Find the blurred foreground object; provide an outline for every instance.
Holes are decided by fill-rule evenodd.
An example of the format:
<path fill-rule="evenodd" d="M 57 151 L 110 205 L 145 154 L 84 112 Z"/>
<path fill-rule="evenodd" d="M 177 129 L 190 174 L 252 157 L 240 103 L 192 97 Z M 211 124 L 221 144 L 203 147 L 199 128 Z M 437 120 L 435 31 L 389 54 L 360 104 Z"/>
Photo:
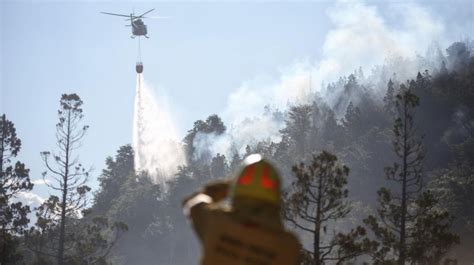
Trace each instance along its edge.
<path fill-rule="evenodd" d="M 275 168 L 259 154 L 249 155 L 243 162 L 243 165 L 233 184 L 228 181 L 217 182 L 205 186 L 202 191 L 195 193 L 184 201 L 184 212 L 192 220 L 193 226 L 203 246 L 204 254 L 201 261 L 202 265 L 249 265 L 253 264 L 266 265 L 297 265 L 300 246 L 297 238 L 291 233 L 285 230 L 282 223 L 280 212 L 281 208 L 280 177 Z M 219 203 L 229 196 L 231 200 L 231 207 L 226 207 Z M 228 193 L 232 187 L 231 195 Z"/>

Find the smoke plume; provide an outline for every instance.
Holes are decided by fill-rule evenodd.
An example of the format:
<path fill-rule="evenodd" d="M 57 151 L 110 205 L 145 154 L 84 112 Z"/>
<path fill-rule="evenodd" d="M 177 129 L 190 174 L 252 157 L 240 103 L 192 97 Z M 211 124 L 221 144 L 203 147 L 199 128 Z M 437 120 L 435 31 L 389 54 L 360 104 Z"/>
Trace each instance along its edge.
<path fill-rule="evenodd" d="M 414 77 L 413 73 L 427 69 L 431 71 L 440 65 L 440 50 L 437 43 L 444 45 L 453 40 L 447 40 L 445 27 L 441 20 L 433 15 L 426 9 L 415 3 L 388 2 L 384 4 L 389 12 L 384 13 L 375 5 L 360 1 L 338 1 L 327 11 L 327 15 L 333 26 L 326 35 L 320 60 L 312 62 L 308 60 L 294 64 L 283 69 L 278 77 L 271 80 L 258 78 L 245 82 L 228 97 L 227 107 L 222 114 L 224 121 L 231 129 L 227 131 L 227 135 L 216 136 L 211 134 L 200 136 L 194 147 L 206 147 L 211 154 L 222 153 L 227 155 L 237 150 L 241 153 L 247 144 L 268 139 L 276 140 L 285 120 L 263 115 L 265 105 L 284 112 L 292 105 L 308 103 L 318 97 L 334 110 L 340 119 L 346 106 L 336 106 L 344 89 L 338 86 L 329 91 L 326 84 L 336 82 L 340 78 L 359 71 L 358 81 L 371 92 L 374 97 L 381 99 L 385 93 L 387 81 L 395 75 L 400 82 Z M 355 105 L 359 95 L 355 95 L 353 100 Z M 225 146 L 232 146 L 232 150 L 225 150 Z M 364 75 L 360 69 L 367 72 Z M 216 143 L 211 145 L 202 143 Z"/>

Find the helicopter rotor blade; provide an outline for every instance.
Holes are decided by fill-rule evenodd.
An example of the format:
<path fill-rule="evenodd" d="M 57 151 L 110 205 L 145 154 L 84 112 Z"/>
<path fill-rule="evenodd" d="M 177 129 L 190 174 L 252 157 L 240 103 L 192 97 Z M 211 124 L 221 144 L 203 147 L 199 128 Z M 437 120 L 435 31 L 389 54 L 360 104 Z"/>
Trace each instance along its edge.
<path fill-rule="evenodd" d="M 105 12 L 101 12 L 99 13 L 110 15 L 118 16 L 127 17 L 131 17 L 128 15 L 118 14 Z"/>
<path fill-rule="evenodd" d="M 153 11 L 154 10 L 156 10 L 154 8 L 150 10 L 137 17 L 138 18 L 140 18 L 149 13 Z"/>
<path fill-rule="evenodd" d="M 134 19 L 144 18 L 140 16 L 136 16 L 132 14 L 126 17 L 128 17 L 129 18 L 125 19 L 125 21 L 136 20 Z"/>
<path fill-rule="evenodd" d="M 153 16 L 151 17 L 141 17 L 143 18 L 158 19 L 169 19 L 173 17 L 169 16 Z"/>

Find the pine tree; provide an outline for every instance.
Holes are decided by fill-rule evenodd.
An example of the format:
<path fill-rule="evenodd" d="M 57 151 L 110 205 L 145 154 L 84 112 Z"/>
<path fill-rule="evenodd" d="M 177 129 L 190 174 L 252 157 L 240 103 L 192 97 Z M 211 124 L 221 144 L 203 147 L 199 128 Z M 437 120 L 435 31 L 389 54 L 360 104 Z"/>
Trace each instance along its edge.
<path fill-rule="evenodd" d="M 328 107 L 324 109 L 322 117 L 324 117 L 324 125 L 322 129 L 321 136 L 322 140 L 326 150 L 336 150 L 336 145 L 339 150 L 341 150 L 346 146 L 347 146 L 349 141 L 347 139 L 343 126 L 339 124 L 338 120 L 336 119 L 336 115 L 333 110 Z"/>
<path fill-rule="evenodd" d="M 69 218 L 66 229 L 65 242 L 64 263 L 70 265 L 94 264 L 101 265 L 110 265 L 107 259 L 112 249 L 124 232 L 128 230 L 128 226 L 122 222 L 113 222 L 108 218 L 103 216 L 91 215 L 90 210 L 83 210 L 83 218 Z M 37 220 L 35 226 L 31 228 L 25 236 L 25 241 L 28 247 L 34 254 L 33 265 L 45 265 L 54 264 L 57 259 L 58 243 L 58 239 L 60 231 L 60 221 L 57 212 L 61 207 L 60 198 L 53 195 L 41 205 L 37 208 L 36 213 Z"/>
<path fill-rule="evenodd" d="M 116 199 L 121 190 L 122 187 L 128 179 L 134 177 L 134 153 L 131 145 L 120 146 L 115 157 L 116 158 L 107 157 L 105 162 L 106 166 L 98 180 L 99 180 L 100 190 L 94 195 L 94 204 L 93 208 L 96 213 L 105 214 L 111 206 L 111 202 Z"/>
<path fill-rule="evenodd" d="M 474 204 L 474 146 L 474 137 L 468 137 L 464 142 L 450 146 L 454 154 L 454 158 L 449 167 L 439 172 L 439 176 L 433 179 L 430 185 L 436 195 L 440 200 L 444 208 L 457 217 L 457 221 L 464 227 L 474 235 L 474 207 L 471 206 Z"/>
<path fill-rule="evenodd" d="M 387 116 L 391 119 L 396 116 L 395 115 L 395 99 L 396 93 L 394 85 L 394 82 L 390 79 L 388 83 L 387 84 L 387 88 L 386 93 L 383 99 L 384 105 L 384 110 Z"/>
<path fill-rule="evenodd" d="M 286 139 L 289 143 L 290 147 L 293 151 L 292 157 L 296 160 L 306 156 L 309 150 L 309 143 L 311 142 L 309 138 L 313 129 L 312 120 L 312 105 L 299 105 L 291 107 L 288 113 L 288 117 L 285 122 L 285 128 L 280 131 L 282 133 L 282 137 Z"/>
<path fill-rule="evenodd" d="M 362 115 L 360 110 L 359 107 L 354 106 L 353 102 L 351 101 L 348 106 L 346 110 L 343 122 L 344 127 L 348 136 L 353 139 L 356 139 L 361 136 L 365 133 L 364 127 L 364 123 L 362 119 Z"/>
<path fill-rule="evenodd" d="M 21 148 L 21 140 L 17 137 L 15 127 L 13 123 L 7 119 L 4 113 L 0 120 L 0 264 L 16 264 L 22 259 L 22 255 L 16 250 L 19 243 L 16 236 L 23 233 L 29 222 L 27 215 L 30 212 L 29 205 L 24 205 L 20 202 L 11 202 L 21 192 L 28 192 L 34 187 L 29 178 L 29 171 L 24 164 L 19 161 L 12 163 L 12 159 L 17 156 Z"/>
<path fill-rule="evenodd" d="M 28 247 L 35 255 L 35 264 L 53 264 L 55 259 L 57 265 L 70 264 L 99 264 L 103 265 L 108 264 L 106 259 L 115 243 L 118 239 L 128 228 L 124 223 L 112 221 L 106 217 L 95 214 L 91 214 L 91 210 L 87 208 L 87 195 L 90 189 L 87 185 L 90 170 L 85 170 L 76 154 L 77 149 L 81 146 L 81 142 L 89 126 L 82 125 L 83 113 L 82 106 L 83 102 L 77 94 L 62 94 L 60 101 L 60 107 L 58 111 L 58 117 L 59 121 L 56 126 L 56 137 L 58 149 L 56 153 L 46 152 L 40 152 L 47 170 L 43 174 L 44 181 L 50 188 L 57 192 L 59 196 L 53 195 L 37 209 L 37 222 L 28 232 L 25 236 L 25 241 Z"/>
<path fill-rule="evenodd" d="M 398 264 L 403 265 L 408 262 L 415 264 L 437 264 L 440 257 L 456 242 L 457 237 L 449 232 L 451 221 L 449 214 L 435 210 L 437 202 L 428 191 L 423 192 L 422 166 L 425 153 L 422 142 L 422 137 L 418 136 L 415 124 L 415 109 L 419 104 L 419 98 L 412 92 L 411 88 L 417 85 L 412 81 L 405 85 L 401 85 L 395 101 L 397 113 L 393 129 L 394 136 L 393 149 L 398 160 L 393 166 L 384 168 L 387 178 L 395 182 L 396 191 L 384 187 L 378 190 L 378 218 L 370 214 L 364 221 L 371 229 L 378 240 L 378 246 L 372 253 L 372 257 L 375 264 Z M 427 233 L 432 233 L 431 241 L 424 237 Z M 426 263 L 419 261 L 429 259 L 434 263 Z M 424 244 L 422 240 L 427 240 L 429 245 Z"/>
<path fill-rule="evenodd" d="M 183 140 L 185 147 L 186 158 L 188 159 L 188 163 L 192 163 L 196 162 L 195 155 L 195 148 L 194 144 L 195 139 L 198 134 L 210 134 L 221 135 L 226 131 L 226 127 L 219 116 L 215 114 L 208 117 L 205 121 L 199 120 L 195 121 L 192 129 L 188 130 L 187 134 Z M 200 161 L 207 161 L 211 159 L 211 154 L 206 153 L 201 155 Z"/>
<path fill-rule="evenodd" d="M 86 208 L 86 194 L 90 191 L 90 187 L 86 185 L 90 170 L 86 170 L 79 161 L 74 152 L 81 146 L 81 142 L 87 131 L 88 125 L 81 125 L 83 117 L 83 111 L 82 106 L 83 102 L 77 94 L 62 94 L 60 101 L 60 107 L 58 111 L 58 117 L 59 121 L 56 125 L 56 134 L 57 144 L 59 149 L 57 155 L 47 151 L 40 153 L 47 169 L 43 174 L 44 179 L 49 176 L 53 179 L 55 183 L 47 185 L 53 189 L 60 192 L 59 205 L 59 209 L 55 208 L 50 209 L 59 215 L 59 234 L 57 256 L 57 264 L 61 265 L 65 264 L 64 256 L 66 241 L 66 222 L 72 218 L 76 218 L 79 212 Z"/>
<path fill-rule="evenodd" d="M 213 157 L 210 164 L 210 168 L 211 178 L 215 179 L 227 177 L 226 176 L 229 172 L 227 160 L 225 156 L 218 153 L 217 153 L 215 157 Z"/>
<path fill-rule="evenodd" d="M 359 226 L 348 233 L 330 233 L 336 222 L 347 216 L 351 209 L 350 205 L 347 200 L 348 194 L 347 186 L 348 167 L 338 164 L 337 157 L 323 150 L 319 156 L 313 155 L 309 166 L 303 163 L 293 166 L 293 171 L 296 179 L 292 184 L 291 189 L 285 193 L 285 205 L 284 218 L 304 233 L 309 233 L 313 239 L 313 249 L 305 249 L 303 256 L 310 257 L 311 261 L 302 261 L 306 264 L 322 265 L 331 262 L 338 264 L 356 257 L 366 251 L 371 245 L 371 241 L 361 239 L 365 234 L 365 229 Z"/>

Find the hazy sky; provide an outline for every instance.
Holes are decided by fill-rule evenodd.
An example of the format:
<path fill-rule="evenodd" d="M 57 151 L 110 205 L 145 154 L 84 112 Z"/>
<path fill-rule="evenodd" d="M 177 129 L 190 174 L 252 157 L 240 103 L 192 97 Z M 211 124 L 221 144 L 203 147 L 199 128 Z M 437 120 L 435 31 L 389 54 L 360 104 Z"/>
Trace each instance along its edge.
<path fill-rule="evenodd" d="M 196 119 L 205 119 L 208 115 L 228 112 L 229 97 L 250 80 L 278 80 L 287 69 L 302 62 L 314 64 L 334 53 L 330 37 L 351 29 L 350 22 L 340 18 L 349 14 L 357 16 L 364 12 L 351 14 L 352 7 L 340 14 L 336 11 L 347 3 L 329 1 L 295 2 L 168 2 L 105 1 L 33 1 L 0 1 L 1 54 L 0 77 L 0 109 L 15 125 L 23 144 L 19 158 L 31 169 L 31 179 L 39 179 L 43 170 L 39 152 L 55 147 L 54 135 L 59 99 L 62 93 L 78 93 L 84 101 L 84 122 L 91 126 L 80 152 L 82 164 L 94 166 L 93 181 L 100 174 L 106 157 L 114 155 L 119 146 L 132 142 L 132 122 L 136 75 L 137 39 L 130 39 L 130 30 L 123 18 L 99 14 L 101 11 L 128 14 L 134 10 L 138 13 L 157 8 L 151 15 L 169 16 L 172 18 L 159 20 L 146 20 L 150 39 L 141 39 L 145 80 L 169 100 L 172 112 L 182 138 Z M 433 30 L 433 34 L 418 36 L 421 43 L 436 41 L 443 43 L 472 36 L 474 29 L 473 25 L 474 5 L 472 1 L 359 1 L 362 9 L 376 14 L 385 33 L 397 32 L 403 37 L 410 27 Z M 420 24 L 415 20 L 400 22 L 398 14 L 404 7 L 419 7 L 411 18 L 420 17 Z M 354 44 L 349 41 L 336 48 L 350 52 Z M 46 190 L 37 184 L 34 191 L 44 197 L 48 196 Z M 422 39 L 434 36 L 433 40 Z M 417 40 L 416 36 L 406 39 Z"/>

